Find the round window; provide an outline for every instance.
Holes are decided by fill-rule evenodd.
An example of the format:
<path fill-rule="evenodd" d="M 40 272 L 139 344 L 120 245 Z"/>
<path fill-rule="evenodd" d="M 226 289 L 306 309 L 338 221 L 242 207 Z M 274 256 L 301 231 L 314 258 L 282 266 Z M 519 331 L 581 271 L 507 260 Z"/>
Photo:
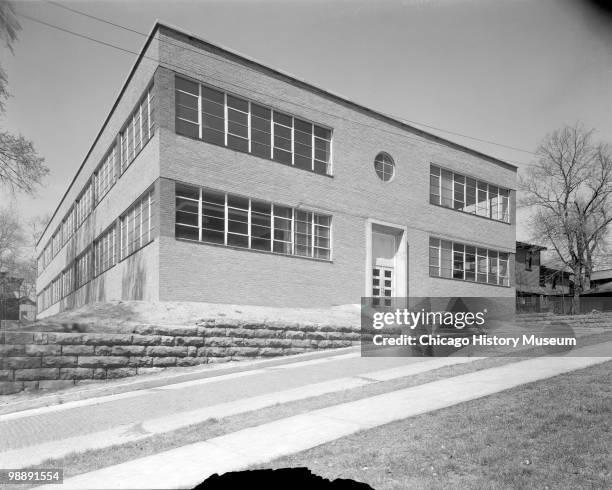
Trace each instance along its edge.
<path fill-rule="evenodd" d="M 380 152 L 376 157 L 374 163 L 374 167 L 376 172 L 378 176 L 382 181 L 386 182 L 390 181 L 393 177 L 395 172 L 395 164 L 393 160 L 390 155 L 384 152 Z"/>

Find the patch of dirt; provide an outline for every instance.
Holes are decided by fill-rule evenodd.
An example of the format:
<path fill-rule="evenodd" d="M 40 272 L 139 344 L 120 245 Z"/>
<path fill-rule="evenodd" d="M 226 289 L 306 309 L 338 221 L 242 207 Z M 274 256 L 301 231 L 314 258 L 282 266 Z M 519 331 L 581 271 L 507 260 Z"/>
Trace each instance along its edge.
<path fill-rule="evenodd" d="M 33 324 L 19 328 L 19 330 L 42 331 L 80 331 L 112 332 L 125 331 L 137 324 L 176 325 L 193 325 L 202 320 L 215 320 L 219 322 L 226 320 L 235 320 L 249 322 L 281 321 L 294 324 L 311 323 L 359 328 L 360 324 L 360 305 L 355 304 L 337 306 L 329 308 L 282 308 L 258 306 L 219 304 L 192 302 L 156 302 L 134 301 L 117 301 L 105 303 L 96 303 L 41 319 Z"/>

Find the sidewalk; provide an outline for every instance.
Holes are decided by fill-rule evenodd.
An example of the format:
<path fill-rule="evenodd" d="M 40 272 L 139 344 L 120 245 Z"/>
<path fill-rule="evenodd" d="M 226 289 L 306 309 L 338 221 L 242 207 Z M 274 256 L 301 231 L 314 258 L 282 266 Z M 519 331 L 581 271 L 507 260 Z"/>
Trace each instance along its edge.
<path fill-rule="evenodd" d="M 531 359 L 449 378 L 352 402 L 340 404 L 249 428 L 194 444 L 87 473 L 65 480 L 64 484 L 45 488 L 191 488 L 212 474 L 236 470 L 257 464 L 261 464 L 281 456 L 294 453 L 364 430 L 409 417 L 489 395 L 518 386 L 611 360 L 611 357 L 597 357 L 610 352 L 612 343 L 607 343 L 581 348 L 583 357 L 547 357 Z"/>

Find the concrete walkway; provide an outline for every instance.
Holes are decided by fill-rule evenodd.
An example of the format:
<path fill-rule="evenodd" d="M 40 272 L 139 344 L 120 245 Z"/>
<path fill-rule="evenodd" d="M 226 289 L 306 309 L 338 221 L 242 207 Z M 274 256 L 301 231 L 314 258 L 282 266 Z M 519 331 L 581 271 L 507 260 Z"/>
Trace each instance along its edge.
<path fill-rule="evenodd" d="M 546 357 L 531 359 L 449 378 L 434 382 L 317 410 L 242 430 L 205 441 L 149 456 L 67 479 L 62 485 L 43 487 L 60 489 L 73 488 L 191 488 L 212 474 L 236 470 L 257 464 L 263 464 L 275 458 L 305 450 L 357 432 L 409 417 L 482 397 L 521 385 L 612 360 L 609 354 L 612 342 L 582 348 L 573 352 L 573 356 L 580 354 L 584 357 Z"/>

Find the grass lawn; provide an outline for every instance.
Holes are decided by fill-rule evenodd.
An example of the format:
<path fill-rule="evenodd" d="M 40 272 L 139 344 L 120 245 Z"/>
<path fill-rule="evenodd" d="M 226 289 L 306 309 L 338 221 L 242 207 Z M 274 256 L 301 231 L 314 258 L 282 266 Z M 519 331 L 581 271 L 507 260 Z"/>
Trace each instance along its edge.
<path fill-rule="evenodd" d="M 307 466 L 316 474 L 330 479 L 348 478 L 367 483 L 376 489 L 481 489 L 524 488 L 553 489 L 612 488 L 610 468 L 612 394 L 611 361 L 600 365 L 523 386 L 504 392 L 366 431 L 266 464 L 266 468 Z"/>

